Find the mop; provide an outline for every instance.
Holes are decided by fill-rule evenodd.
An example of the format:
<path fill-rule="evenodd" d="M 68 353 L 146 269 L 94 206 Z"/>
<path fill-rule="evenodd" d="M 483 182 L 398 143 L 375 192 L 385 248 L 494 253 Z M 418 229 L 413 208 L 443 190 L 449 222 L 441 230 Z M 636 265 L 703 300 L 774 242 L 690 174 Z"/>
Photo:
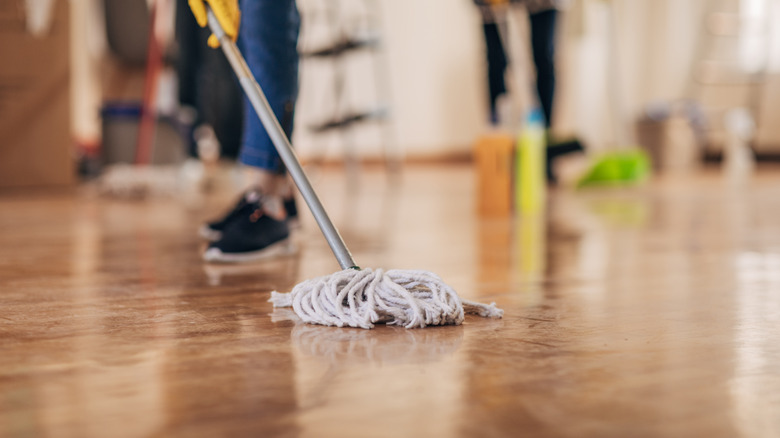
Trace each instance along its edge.
<path fill-rule="evenodd" d="M 137 138 L 135 144 L 135 156 L 133 164 L 117 163 L 108 165 L 98 180 L 98 190 L 102 194 L 124 199 L 142 199 L 152 195 L 174 197 L 180 194 L 188 169 L 178 165 L 152 165 L 152 150 L 154 146 L 156 125 L 156 105 L 158 81 L 163 64 L 163 52 L 155 32 L 158 13 L 158 3 L 154 1 L 149 4 L 149 26 L 143 96 Z"/>
<path fill-rule="evenodd" d="M 436 275 L 427 271 L 370 269 L 358 267 L 338 232 L 328 216 L 304 172 L 296 155 L 262 91 L 234 42 L 227 36 L 210 8 L 208 8 L 208 23 L 235 73 L 299 191 L 306 202 L 342 270 L 333 274 L 305 281 L 295 286 L 290 293 L 273 292 L 269 301 L 276 307 L 291 307 L 304 322 L 331 326 L 369 329 L 378 323 L 403 326 L 408 329 L 439 325 L 457 325 L 463 322 L 465 313 L 494 318 L 501 318 L 504 312 L 493 303 L 489 305 L 462 300 L 452 288 Z"/>

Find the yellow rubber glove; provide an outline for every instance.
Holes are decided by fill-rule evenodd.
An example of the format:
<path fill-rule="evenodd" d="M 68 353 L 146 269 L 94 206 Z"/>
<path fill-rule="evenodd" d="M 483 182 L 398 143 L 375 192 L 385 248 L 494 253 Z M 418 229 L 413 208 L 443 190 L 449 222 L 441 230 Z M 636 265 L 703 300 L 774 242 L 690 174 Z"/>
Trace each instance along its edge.
<path fill-rule="evenodd" d="M 189 5 L 193 13 L 198 24 L 202 27 L 207 27 L 208 23 L 206 3 L 210 6 L 226 34 L 235 42 L 237 39 L 240 22 L 240 12 L 238 6 L 238 0 L 188 0 Z M 213 48 L 219 47 L 219 41 L 213 33 L 208 40 L 208 45 Z"/>

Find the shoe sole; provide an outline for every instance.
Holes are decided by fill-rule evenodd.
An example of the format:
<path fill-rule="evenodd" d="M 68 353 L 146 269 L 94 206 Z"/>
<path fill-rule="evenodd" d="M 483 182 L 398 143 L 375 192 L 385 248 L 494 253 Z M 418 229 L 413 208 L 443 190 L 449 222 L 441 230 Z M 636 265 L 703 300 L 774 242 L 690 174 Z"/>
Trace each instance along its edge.
<path fill-rule="evenodd" d="M 204 239 L 213 242 L 220 240 L 222 236 L 222 232 L 213 229 L 206 225 L 202 225 L 200 228 L 198 234 Z"/>
<path fill-rule="evenodd" d="M 198 233 L 200 237 L 210 242 L 216 242 L 222 238 L 222 232 L 213 229 L 206 225 L 202 225 L 199 230 Z M 292 218 L 287 220 L 288 226 L 291 231 L 296 231 L 302 228 L 299 218 Z"/>
<path fill-rule="evenodd" d="M 291 255 L 297 252 L 297 248 L 289 238 L 288 238 L 260 250 L 256 251 L 237 253 L 225 253 L 217 248 L 209 248 L 203 255 L 203 259 L 208 262 L 231 263 L 243 263 L 285 256 Z"/>

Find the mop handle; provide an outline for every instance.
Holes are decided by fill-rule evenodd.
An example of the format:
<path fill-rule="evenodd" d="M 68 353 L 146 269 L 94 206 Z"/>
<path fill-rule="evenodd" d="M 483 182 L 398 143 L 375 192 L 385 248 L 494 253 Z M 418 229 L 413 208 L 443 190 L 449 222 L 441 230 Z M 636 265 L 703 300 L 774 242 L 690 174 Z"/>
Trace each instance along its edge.
<path fill-rule="evenodd" d="M 249 99 L 298 189 L 307 204 L 327 242 L 337 259 L 342 269 L 359 269 L 346 246 L 342 238 L 330 219 L 304 172 L 296 155 L 291 146 L 290 142 L 273 112 L 262 89 L 256 81 L 240 51 L 232 40 L 227 36 L 209 6 L 208 11 L 208 23 L 214 35 L 218 38 L 221 47 L 239 80 L 242 87 Z"/>

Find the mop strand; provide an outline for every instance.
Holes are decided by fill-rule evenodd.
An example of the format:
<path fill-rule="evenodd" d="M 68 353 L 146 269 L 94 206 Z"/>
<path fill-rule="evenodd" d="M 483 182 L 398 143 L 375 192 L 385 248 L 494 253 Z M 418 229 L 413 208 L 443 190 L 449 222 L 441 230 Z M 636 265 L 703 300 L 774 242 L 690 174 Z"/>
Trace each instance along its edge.
<path fill-rule="evenodd" d="M 291 307 L 304 322 L 332 326 L 370 329 L 377 323 L 403 326 L 409 329 L 437 325 L 458 325 L 463 322 L 465 313 L 494 318 L 501 318 L 504 312 L 493 303 L 489 305 L 462 300 L 452 288 L 445 283 L 437 275 L 427 271 L 415 270 L 346 269 L 330 275 L 308 280 L 296 285 L 290 293 L 273 292 L 269 301 L 276 307 Z"/>

